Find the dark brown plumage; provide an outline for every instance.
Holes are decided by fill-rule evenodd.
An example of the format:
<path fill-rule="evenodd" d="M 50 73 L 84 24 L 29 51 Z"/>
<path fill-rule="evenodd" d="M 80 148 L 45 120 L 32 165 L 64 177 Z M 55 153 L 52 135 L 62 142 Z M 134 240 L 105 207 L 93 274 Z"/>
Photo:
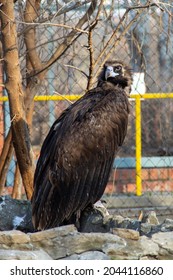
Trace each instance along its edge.
<path fill-rule="evenodd" d="M 123 142 L 126 134 L 128 121 L 129 107 L 128 95 L 130 90 L 131 80 L 131 75 L 128 67 L 119 61 L 107 61 L 104 66 L 100 74 L 97 87 L 89 91 L 81 98 L 76 102 L 67 108 L 55 122 L 51 128 L 43 144 L 35 172 L 34 183 L 34 191 L 32 201 L 32 207 L 33 223 L 35 228 L 41 230 L 61 225 L 72 221 L 77 215 L 79 211 L 83 211 L 86 207 L 92 205 L 100 199 L 105 189 L 109 177 L 115 154 L 118 148 Z"/>

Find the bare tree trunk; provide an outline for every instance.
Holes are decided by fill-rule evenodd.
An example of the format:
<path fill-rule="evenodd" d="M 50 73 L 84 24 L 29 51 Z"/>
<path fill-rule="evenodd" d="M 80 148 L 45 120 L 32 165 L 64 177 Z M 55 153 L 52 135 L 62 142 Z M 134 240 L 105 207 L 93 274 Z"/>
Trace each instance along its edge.
<path fill-rule="evenodd" d="M 1 177 L 1 173 L 3 172 L 4 164 L 5 161 L 9 151 L 12 138 L 12 134 L 10 129 L 9 131 L 6 138 L 5 139 L 3 147 L 0 158 L 0 179 Z"/>
<path fill-rule="evenodd" d="M 14 7 L 13 0 L 1 1 L 2 5 L 0 11 L 0 15 L 1 21 L 3 46 L 4 60 L 5 60 L 4 65 L 6 74 L 6 78 L 5 85 L 8 93 L 10 109 L 11 122 L 13 143 L 19 167 L 26 193 L 28 199 L 31 199 L 33 188 L 33 176 L 34 170 L 33 157 L 30 139 L 28 126 L 26 121 L 25 114 L 23 106 L 24 100 L 24 95 L 21 82 L 21 77 L 19 63 L 16 26 L 14 16 Z"/>
<path fill-rule="evenodd" d="M 6 148 L 8 148 L 6 156 L 3 161 L 1 166 L 2 166 L 1 170 L 0 171 L 0 195 L 2 195 L 4 186 L 5 186 L 6 179 L 6 175 L 8 171 L 9 166 L 13 155 L 13 150 L 14 152 L 13 146 L 11 140 L 9 141 L 11 142 L 7 141 L 8 143 L 8 147 Z"/>

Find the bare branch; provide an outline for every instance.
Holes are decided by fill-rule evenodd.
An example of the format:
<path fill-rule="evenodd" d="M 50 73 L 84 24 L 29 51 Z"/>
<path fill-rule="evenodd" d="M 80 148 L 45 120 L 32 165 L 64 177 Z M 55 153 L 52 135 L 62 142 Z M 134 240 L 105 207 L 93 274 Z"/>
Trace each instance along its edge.
<path fill-rule="evenodd" d="M 4 143 L 0 158 L 0 196 L 2 193 L 5 182 L 6 174 L 7 173 L 9 160 L 7 160 L 7 158 L 9 159 L 10 157 L 11 151 L 12 135 L 11 129 L 10 129 L 4 142 Z"/>
<path fill-rule="evenodd" d="M 6 157 L 5 158 L 4 162 L 1 163 L 3 164 L 0 174 L 0 195 L 2 195 L 3 189 L 5 185 L 7 172 L 8 172 L 9 165 L 11 161 L 13 153 L 13 146 L 11 141 L 9 144 L 9 145 Z"/>
<path fill-rule="evenodd" d="M 100 13 L 103 5 L 104 1 L 102 0 L 99 5 L 97 14 L 95 20 L 91 23 L 89 27 L 88 42 L 89 57 L 90 61 L 89 72 L 89 76 L 87 86 L 87 90 L 89 90 L 91 88 L 93 80 L 94 64 L 94 54 L 92 38 L 93 34 L 93 31 L 96 26 L 98 22 Z"/>
<path fill-rule="evenodd" d="M 36 24 L 43 24 L 49 22 L 49 24 L 51 24 L 50 22 L 54 20 L 57 17 L 63 14 L 67 13 L 72 10 L 76 10 L 74 9 L 81 7 L 86 4 L 91 2 L 90 0 L 88 1 L 84 1 L 84 3 L 78 2 L 80 1 L 74 2 L 73 0 L 73 5 L 70 6 L 66 4 L 66 5 L 61 8 L 53 15 L 49 15 L 48 17 L 39 19 L 39 22 L 35 22 L 37 21 L 35 20 L 32 22 Z M 33 26 L 29 25 L 20 32 L 18 33 L 18 37 L 22 35 L 24 33 L 30 30 L 32 27 Z M 23 23 L 22 21 L 21 23 Z"/>
<path fill-rule="evenodd" d="M 29 58 L 30 64 L 31 64 L 33 69 L 36 70 L 40 69 L 42 66 L 41 60 L 40 59 L 36 51 L 35 45 L 36 43 L 36 38 L 35 29 L 33 28 L 26 32 L 24 38 L 27 50 L 27 54 Z M 26 2 L 26 5 L 24 15 L 24 20 L 28 23 L 30 24 L 31 23 L 38 17 L 38 13 L 37 11 L 39 8 L 38 4 L 36 7 L 36 1 L 34 0 L 30 0 Z"/>
<path fill-rule="evenodd" d="M 33 29 L 33 27 L 42 26 L 49 26 L 62 27 L 67 29 L 71 29 L 81 33 L 85 33 L 88 34 L 88 31 L 75 27 L 68 25 L 57 23 L 52 23 L 48 22 L 42 23 L 26 22 L 16 20 L 16 23 L 22 23 L 24 25 L 29 25 L 31 28 L 31 25 Z"/>
<path fill-rule="evenodd" d="M 65 64 L 64 65 L 64 66 L 75 69 L 76 70 L 80 72 L 88 79 L 89 79 L 89 76 L 83 71 L 77 67 L 71 65 Z"/>
<path fill-rule="evenodd" d="M 123 22 L 127 19 L 126 18 L 131 10 L 137 10 L 137 14 L 136 15 L 126 28 L 121 35 L 123 34 L 124 35 L 131 26 L 137 19 L 141 13 L 142 13 L 144 9 L 149 8 L 154 6 L 158 7 L 158 4 L 156 3 L 151 3 L 149 0 L 148 3 L 146 5 L 140 6 L 142 5 L 137 6 L 127 7 L 127 8 L 124 14 L 120 20 L 116 28 L 111 37 L 108 41 L 105 47 L 100 54 L 95 63 L 95 66 L 99 64 L 101 59 L 105 54 L 106 51 L 112 43 L 113 40 L 119 41 L 120 40 L 120 36 L 118 39 L 117 35 L 119 31 L 122 26 Z M 114 46 L 116 45 L 115 43 Z M 159 7 L 160 9 L 160 6 Z"/>
<path fill-rule="evenodd" d="M 71 104 L 74 103 L 72 101 L 68 99 L 65 95 L 63 95 L 60 93 L 56 91 L 53 93 L 56 94 L 60 96 L 65 100 Z"/>
<path fill-rule="evenodd" d="M 28 76 L 31 77 L 37 75 L 44 71 L 54 64 L 64 53 L 71 45 L 76 39 L 77 38 L 76 36 L 78 32 L 77 33 L 76 29 L 81 29 L 82 26 L 88 21 L 88 17 L 90 17 L 94 11 L 97 5 L 97 0 L 94 0 L 84 15 L 79 21 L 75 27 L 75 29 L 70 32 L 65 39 L 58 47 L 49 60 L 45 63 L 44 67 L 35 73 Z M 82 34 L 80 33 L 77 35 L 79 36 Z"/>

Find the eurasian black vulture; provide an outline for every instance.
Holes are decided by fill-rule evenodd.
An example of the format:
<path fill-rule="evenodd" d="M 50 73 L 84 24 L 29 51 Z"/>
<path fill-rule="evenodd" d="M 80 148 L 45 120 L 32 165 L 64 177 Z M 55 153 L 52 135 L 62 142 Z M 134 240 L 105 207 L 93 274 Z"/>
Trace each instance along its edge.
<path fill-rule="evenodd" d="M 101 197 L 106 187 L 116 152 L 123 142 L 126 134 L 128 121 L 129 109 L 129 104 L 128 97 L 132 81 L 129 68 L 121 61 L 114 60 L 106 62 L 98 78 L 98 86 L 90 90 L 78 100 L 66 109 L 54 123 L 51 128 L 42 146 L 39 158 L 37 164 L 34 179 L 34 190 L 32 200 L 32 216 L 35 229 L 42 230 L 69 223 L 75 220 L 80 212 L 97 202 Z"/>

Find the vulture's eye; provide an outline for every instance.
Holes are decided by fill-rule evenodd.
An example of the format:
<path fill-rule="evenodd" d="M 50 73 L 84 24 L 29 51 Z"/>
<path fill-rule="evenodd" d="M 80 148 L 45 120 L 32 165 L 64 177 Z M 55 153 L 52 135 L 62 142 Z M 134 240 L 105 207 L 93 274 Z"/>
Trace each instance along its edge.
<path fill-rule="evenodd" d="M 120 65 L 118 65 L 114 67 L 114 70 L 117 71 L 121 71 L 122 70 L 122 66 Z"/>

